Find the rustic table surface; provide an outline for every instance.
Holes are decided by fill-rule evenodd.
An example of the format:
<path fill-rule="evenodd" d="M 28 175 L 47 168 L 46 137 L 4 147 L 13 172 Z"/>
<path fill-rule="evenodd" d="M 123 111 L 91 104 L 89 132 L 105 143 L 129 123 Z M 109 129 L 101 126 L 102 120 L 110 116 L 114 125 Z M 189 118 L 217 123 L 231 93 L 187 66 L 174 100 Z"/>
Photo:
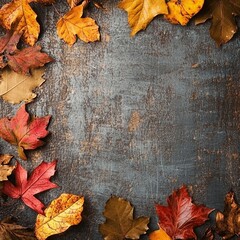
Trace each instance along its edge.
<path fill-rule="evenodd" d="M 38 13 L 42 28 L 40 43 L 45 51 L 55 58 L 56 62 L 48 65 L 45 76 L 46 81 L 37 91 L 38 96 L 35 101 L 27 106 L 30 113 L 39 116 L 51 114 L 52 118 L 49 128 L 51 135 L 46 138 L 47 145 L 36 150 L 28 152 L 29 161 L 20 163 L 30 171 L 43 161 L 58 159 L 57 174 L 52 179 L 61 187 L 37 196 L 46 204 L 64 192 L 82 195 L 86 198 L 82 223 L 59 236 L 49 239 L 74 240 L 97 240 L 102 238 L 98 231 L 98 225 L 104 221 L 102 214 L 107 199 L 113 194 L 127 199 L 134 205 L 136 216 L 151 216 L 151 229 L 157 229 L 157 219 L 154 207 L 155 202 L 165 204 L 167 196 L 176 188 L 186 184 L 191 191 L 195 202 L 205 204 L 209 207 L 223 209 L 224 195 L 232 188 L 240 197 L 239 176 L 240 87 L 239 80 L 240 39 L 238 35 L 229 43 L 219 49 L 209 35 L 209 23 L 196 27 L 193 23 L 186 27 L 172 25 L 160 18 L 156 18 L 145 31 L 132 38 L 127 23 L 127 14 L 116 7 L 117 1 L 105 1 L 106 11 L 91 8 L 88 14 L 96 19 L 101 28 L 101 42 L 86 44 L 80 41 L 70 48 L 57 37 L 55 25 L 59 17 L 52 7 L 41 7 L 33 5 Z M 33 226 L 37 215 L 19 200 L 8 199 L 0 209 L 0 218 L 11 215 L 17 217 L 19 223 L 26 226 Z M 1 108 L 0 117 L 13 116 L 20 105 L 12 105 L 1 100 L 0 104 Z M 0 140 L 0 153 L 13 153 L 17 157 L 16 149 Z M 57 2 L 55 6 L 61 14 L 66 12 L 68 6 Z"/>

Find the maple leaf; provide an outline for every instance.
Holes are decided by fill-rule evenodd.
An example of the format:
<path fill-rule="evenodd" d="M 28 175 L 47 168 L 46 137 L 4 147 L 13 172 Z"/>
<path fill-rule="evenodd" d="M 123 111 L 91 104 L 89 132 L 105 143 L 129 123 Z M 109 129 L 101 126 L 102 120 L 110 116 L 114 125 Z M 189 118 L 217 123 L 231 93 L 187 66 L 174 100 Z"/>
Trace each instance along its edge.
<path fill-rule="evenodd" d="M 81 0 L 67 0 L 67 2 L 71 8 L 75 7 L 79 4 Z"/>
<path fill-rule="evenodd" d="M 66 194 L 64 193 L 58 198 L 52 201 L 50 205 L 44 210 L 45 216 L 38 214 L 36 221 L 35 230 L 36 235 L 39 240 L 44 240 L 50 236 L 61 233 L 67 230 L 70 226 L 79 224 L 82 219 L 81 214 L 83 210 L 84 197 L 79 196 L 71 194 Z"/>
<path fill-rule="evenodd" d="M 12 119 L 4 118 L 0 119 L 0 137 L 11 144 L 18 146 L 18 153 L 21 159 L 28 160 L 24 152 L 24 149 L 28 150 L 35 149 L 38 147 L 43 145 L 45 143 L 39 138 L 43 138 L 47 136 L 49 132 L 46 129 L 50 119 L 50 116 L 47 116 L 38 118 L 34 118 L 30 119 L 29 114 L 26 112 L 25 107 L 27 105 L 23 104 L 19 109 L 16 114 Z"/>
<path fill-rule="evenodd" d="M 0 95 L 4 100 L 14 104 L 19 103 L 22 101 L 29 102 L 33 101 L 33 99 L 37 96 L 36 94 L 32 92 L 35 88 L 42 85 L 45 81 L 42 77 L 44 73 L 44 69 L 42 68 L 40 69 L 34 69 L 31 71 L 31 75 L 24 75 L 16 73 L 8 69 L 4 69 L 1 75 L 0 84 Z"/>
<path fill-rule="evenodd" d="M 176 190 L 167 198 L 168 206 L 163 206 L 156 203 L 156 210 L 159 217 L 159 224 L 162 229 L 173 239 L 196 239 L 196 236 L 193 230 L 193 228 L 201 225 L 208 219 L 208 215 L 214 210 L 206 207 L 202 205 L 194 205 L 191 198 L 188 193 L 186 186 L 182 186 L 181 188 Z"/>
<path fill-rule="evenodd" d="M 131 28 L 132 28 L 131 35 L 132 36 L 133 36 L 138 32 L 145 29 L 152 20 L 155 17 L 160 14 L 167 14 L 168 12 L 167 4 L 166 4 L 165 0 L 124 0 L 119 3 L 119 8 L 123 9 L 128 12 L 128 22 Z"/>
<path fill-rule="evenodd" d="M 53 59 L 45 53 L 41 52 L 41 48 L 40 46 L 28 47 L 21 50 L 17 49 L 17 45 L 20 39 L 21 36 L 22 35 L 16 32 L 8 31 L 4 36 L 0 38 L 0 68 L 3 68 L 8 65 L 11 69 L 18 73 L 27 74 L 31 68 L 37 68 L 43 66 L 47 63 L 48 63 L 54 60 Z"/>
<path fill-rule="evenodd" d="M 216 42 L 219 46 L 229 41 L 237 31 L 237 27 L 235 19 L 235 16 L 240 14 L 240 0 L 206 0 L 203 7 L 202 11 L 197 15 L 195 22 L 195 24 L 198 24 L 203 23 L 209 19 L 211 19 L 212 20 L 210 28 L 210 35 Z"/>
<path fill-rule="evenodd" d="M 149 234 L 149 240 L 171 240 L 171 239 L 163 229 L 158 229 L 160 230 L 153 231 L 153 232 Z"/>
<path fill-rule="evenodd" d="M 15 224 L 15 223 L 12 218 L 7 218 L 1 221 L 0 222 L 0 240 L 36 240 L 35 234 L 34 233 L 31 229 Z"/>
<path fill-rule="evenodd" d="M 204 3 L 204 0 L 180 0 L 182 1 L 176 0 L 168 0 L 167 3 L 169 11 L 170 12 L 163 17 L 172 23 L 175 24 L 177 24 L 186 25 L 192 17 L 198 13 L 202 8 Z"/>
<path fill-rule="evenodd" d="M 145 234 L 148 229 L 149 217 L 140 217 L 136 219 L 133 219 L 133 208 L 129 202 L 121 198 L 115 197 L 117 196 L 112 196 L 107 202 L 105 208 L 104 215 L 106 218 L 106 222 L 100 225 L 99 229 L 104 238 L 104 239 L 111 240 L 135 239 L 139 239 L 140 235 Z"/>
<path fill-rule="evenodd" d="M 30 177 L 27 179 L 27 171 L 21 166 L 18 161 L 15 171 L 14 169 L 15 180 L 16 178 L 16 184 L 14 185 L 9 181 L 4 182 L 2 192 L 10 197 L 15 198 L 13 199 L 21 198 L 24 203 L 35 211 L 39 213 L 43 214 L 44 204 L 37 199 L 34 195 L 47 190 L 58 187 L 59 186 L 49 181 L 50 177 L 54 175 L 57 161 L 55 160 L 49 163 L 43 162 L 37 167 L 33 171 Z"/>
<path fill-rule="evenodd" d="M 14 170 L 15 166 L 12 166 L 8 165 L 13 156 L 8 154 L 3 154 L 5 155 L 0 155 L 0 181 L 3 181 L 8 180 L 7 176 L 11 175 L 12 171 Z"/>
<path fill-rule="evenodd" d="M 94 19 L 88 17 L 86 18 L 82 18 L 84 6 L 85 6 L 85 3 L 82 3 L 81 5 L 74 7 L 57 22 L 57 30 L 58 36 L 71 46 L 76 42 L 76 34 L 82 41 L 87 42 L 91 42 L 98 41 L 100 38 L 99 28 Z"/>

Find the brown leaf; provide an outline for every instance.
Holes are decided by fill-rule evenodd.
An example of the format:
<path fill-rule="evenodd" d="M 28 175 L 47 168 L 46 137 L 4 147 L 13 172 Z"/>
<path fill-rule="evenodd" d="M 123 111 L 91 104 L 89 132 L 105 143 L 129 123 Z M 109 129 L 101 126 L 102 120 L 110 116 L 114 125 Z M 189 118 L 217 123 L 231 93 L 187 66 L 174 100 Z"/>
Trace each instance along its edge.
<path fill-rule="evenodd" d="M 38 214 L 36 221 L 35 230 L 36 235 L 39 240 L 44 240 L 50 236 L 61 233 L 67 230 L 70 226 L 79 224 L 82 219 L 81 215 L 83 208 L 84 199 L 83 197 L 71 194 L 61 194 L 60 197 L 52 201 L 49 207 L 45 209 L 44 213 L 45 215 Z"/>
<path fill-rule="evenodd" d="M 205 233 L 203 237 L 202 236 L 201 240 L 213 240 L 214 238 L 214 234 L 212 229 L 210 228 L 208 228 Z"/>
<path fill-rule="evenodd" d="M 46 81 L 42 77 L 44 73 L 44 69 L 43 68 L 39 69 L 34 69 L 31 71 L 31 75 L 22 75 L 5 68 L 2 73 L 1 75 L 0 84 L 0 95 L 4 100 L 9 102 L 13 104 L 17 104 L 21 102 L 21 101 L 30 102 L 37 96 L 36 94 L 32 92 L 35 88 L 40 86 Z"/>
<path fill-rule="evenodd" d="M 206 0 L 203 7 L 202 11 L 200 12 L 196 18 L 195 23 L 196 24 L 198 24 L 203 23 L 209 19 L 211 19 L 210 35 L 216 42 L 219 46 L 229 41 L 237 31 L 237 27 L 235 19 L 235 16 L 240 14 L 240 0 Z"/>
<path fill-rule="evenodd" d="M 13 156 L 8 154 L 3 154 L 5 155 L 0 155 L 0 181 L 3 181 L 8 180 L 7 176 L 11 175 L 12 172 L 15 167 L 16 166 L 12 166 L 8 165 Z"/>
<path fill-rule="evenodd" d="M 81 0 L 67 0 L 67 2 L 71 8 L 75 7 L 79 4 Z"/>
<path fill-rule="evenodd" d="M 140 217 L 136 219 L 133 219 L 133 208 L 129 202 L 121 198 L 115 197 L 117 196 L 112 196 L 107 202 L 105 208 L 104 215 L 106 218 L 106 222 L 100 225 L 99 229 L 105 240 L 114 240 L 135 239 L 139 239 L 140 235 L 145 234 L 148 229 L 149 217 Z"/>

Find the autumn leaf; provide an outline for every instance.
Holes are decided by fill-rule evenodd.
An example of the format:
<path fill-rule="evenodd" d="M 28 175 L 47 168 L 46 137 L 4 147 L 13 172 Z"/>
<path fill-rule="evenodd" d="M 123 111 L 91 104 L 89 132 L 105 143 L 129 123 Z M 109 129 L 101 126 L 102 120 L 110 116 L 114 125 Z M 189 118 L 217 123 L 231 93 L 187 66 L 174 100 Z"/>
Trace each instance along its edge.
<path fill-rule="evenodd" d="M 155 17 L 160 14 L 167 14 L 168 12 L 167 3 L 166 5 L 165 0 L 123 0 L 119 3 L 118 7 L 128 12 L 128 22 L 132 30 L 131 33 L 132 37 L 133 36 L 138 32 L 141 30 L 144 30 L 153 19 Z"/>
<path fill-rule="evenodd" d="M 8 154 L 3 154 L 5 155 L 0 155 L 0 182 L 3 181 L 8 180 L 7 176 L 11 175 L 12 172 L 15 167 L 16 166 L 10 166 L 9 163 L 13 156 Z"/>
<path fill-rule="evenodd" d="M 202 240 L 214 240 L 214 234 L 211 228 L 208 228 L 205 232 L 204 236 L 200 239 Z"/>
<path fill-rule="evenodd" d="M 187 188 L 184 186 L 175 191 L 167 198 L 168 206 L 163 206 L 156 203 L 156 209 L 159 219 L 159 224 L 162 229 L 173 239 L 196 239 L 196 236 L 193 230 L 194 228 L 203 224 L 208 218 L 208 216 L 213 210 L 206 207 L 202 205 L 196 205 L 192 203 L 192 200 L 188 193 Z"/>
<path fill-rule="evenodd" d="M 216 42 L 219 46 L 229 41 L 237 31 L 237 27 L 235 19 L 235 16 L 240 14 L 240 0 L 205 0 L 205 2 L 202 10 L 197 16 L 195 22 L 197 24 L 203 23 L 209 19 L 211 19 L 210 34 L 210 35 Z"/>
<path fill-rule="evenodd" d="M 169 13 L 164 16 L 168 21 L 174 24 L 177 24 L 186 25 L 192 17 L 198 13 L 202 8 L 204 3 L 204 0 L 180 0 L 182 1 L 176 0 L 170 0 L 166 2 L 169 10 Z"/>
<path fill-rule="evenodd" d="M 114 240 L 135 239 L 139 239 L 140 235 L 145 234 L 148 229 L 149 217 L 140 217 L 136 219 L 133 219 L 133 211 L 134 209 L 129 202 L 121 198 L 115 197 L 117 196 L 112 196 L 107 202 L 105 208 L 104 215 L 106 218 L 106 222 L 100 225 L 99 229 L 105 240 Z"/>
<path fill-rule="evenodd" d="M 79 4 L 81 0 L 67 0 L 67 2 L 71 8 L 75 7 Z"/>
<path fill-rule="evenodd" d="M 171 239 L 164 230 L 160 229 L 159 230 L 153 231 L 153 232 L 149 234 L 149 240 L 171 240 Z"/>
<path fill-rule="evenodd" d="M 48 116 L 37 118 L 30 118 L 28 113 L 26 112 L 25 107 L 27 105 L 23 104 L 19 109 L 16 114 L 13 118 L 9 119 L 5 117 L 5 118 L 0 119 L 0 137 L 11 144 L 18 146 L 18 153 L 20 158 L 24 160 L 28 160 L 23 150 L 28 150 L 35 149 L 43 145 L 45 143 L 39 138 L 43 138 L 47 136 L 49 132 L 46 129 L 50 119 L 50 116 Z"/>
<path fill-rule="evenodd" d="M 0 240 L 36 240 L 35 234 L 34 233 L 31 229 L 23 227 L 19 225 L 15 224 L 15 222 L 11 219 L 13 218 L 7 218 L 1 221 L 0 222 Z"/>
<path fill-rule="evenodd" d="M 10 181 L 4 182 L 2 192 L 8 196 L 15 199 L 21 198 L 24 203 L 35 211 L 39 213 L 43 214 L 44 204 L 34 197 L 34 195 L 47 190 L 58 187 L 59 186 L 49 181 L 50 177 L 54 175 L 57 161 L 55 160 L 49 163 L 43 162 L 37 167 L 33 171 L 30 177 L 28 178 L 26 170 L 18 162 L 14 173 L 16 182 L 14 186 Z"/>
<path fill-rule="evenodd" d="M 61 18 L 59 20 L 57 23 L 57 30 L 58 36 L 71 46 L 76 42 L 76 34 L 82 41 L 87 42 L 91 42 L 98 41 L 100 38 L 99 28 L 94 19 L 88 17 L 86 18 L 82 18 L 84 6 L 84 3 L 79 6 L 73 7 L 70 11 Z"/>
<path fill-rule="evenodd" d="M 82 219 L 81 214 L 83 210 L 84 197 L 79 196 L 70 194 L 61 194 L 61 196 L 51 202 L 50 206 L 46 208 L 44 212 L 45 216 L 40 214 L 38 214 L 36 221 L 35 230 L 36 236 L 38 240 L 44 240 L 50 236 L 61 233 L 67 230 L 70 226 L 79 224 Z"/>
<path fill-rule="evenodd" d="M 0 38 L 0 68 L 4 68 L 8 65 L 10 68 L 16 72 L 24 74 L 30 73 L 29 72 L 31 68 L 36 68 L 44 66 L 45 64 L 50 62 L 54 60 L 53 59 L 45 53 L 41 52 L 41 48 L 40 46 L 28 47 L 21 50 L 17 49 L 17 45 L 21 36 L 21 35 L 16 32 L 8 31 L 4 36 Z"/>
<path fill-rule="evenodd" d="M 20 103 L 21 101 L 30 102 L 37 96 L 36 94 L 32 92 L 35 88 L 42 85 L 45 81 L 42 77 L 44 73 L 44 69 L 42 68 L 40 69 L 34 69 L 31 71 L 31 75 L 25 75 L 19 74 L 8 69 L 4 69 L 1 75 L 0 84 L 0 95 L 4 100 L 14 104 Z"/>

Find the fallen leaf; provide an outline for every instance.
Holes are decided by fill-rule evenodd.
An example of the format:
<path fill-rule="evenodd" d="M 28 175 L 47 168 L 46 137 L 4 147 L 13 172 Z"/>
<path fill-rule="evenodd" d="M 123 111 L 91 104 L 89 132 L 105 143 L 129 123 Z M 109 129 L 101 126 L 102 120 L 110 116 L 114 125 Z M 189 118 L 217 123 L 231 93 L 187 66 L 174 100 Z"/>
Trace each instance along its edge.
<path fill-rule="evenodd" d="M 16 166 L 10 166 L 9 163 L 13 156 L 8 154 L 3 154 L 5 155 L 0 155 L 0 181 L 3 181 L 8 180 L 7 176 L 11 175 L 12 172 L 15 167 Z"/>
<path fill-rule="evenodd" d="M 201 240 L 214 240 L 214 234 L 211 228 L 208 228 L 205 233 L 203 237 L 202 236 Z"/>
<path fill-rule="evenodd" d="M 91 42 L 98 41 L 100 38 L 99 28 L 94 19 L 88 17 L 86 18 L 82 18 L 84 6 L 82 3 L 81 5 L 74 7 L 57 22 L 57 30 L 58 36 L 71 46 L 76 42 L 76 34 L 82 41 L 87 42 Z"/>
<path fill-rule="evenodd" d="M 213 210 L 206 207 L 202 205 L 196 205 L 192 203 L 192 199 L 189 195 L 186 186 L 182 186 L 181 188 L 176 190 L 167 198 L 168 206 L 163 206 L 156 203 L 156 209 L 159 219 L 159 224 L 162 229 L 173 239 L 196 239 L 196 236 L 193 230 L 194 228 L 203 224 L 208 218 L 208 216 Z"/>
<path fill-rule="evenodd" d="M 61 194 L 61 196 L 51 202 L 50 206 L 46 208 L 44 212 L 45 216 L 40 214 L 38 214 L 36 221 L 35 230 L 36 236 L 38 240 L 44 240 L 50 236 L 61 233 L 67 230 L 70 226 L 79 224 L 82 219 L 81 214 L 83 210 L 84 197 L 79 196 L 70 194 Z"/>
<path fill-rule="evenodd" d="M 128 22 L 132 30 L 131 32 L 131 36 L 133 36 L 138 32 L 141 30 L 144 30 L 153 19 L 155 17 L 160 14 L 167 14 L 168 12 L 167 4 L 166 4 L 165 0 L 124 0 L 120 2 L 118 6 L 122 9 L 128 12 Z"/>
<path fill-rule="evenodd" d="M 149 234 L 149 240 L 171 240 L 171 239 L 164 230 L 160 229 L 159 230 L 153 231 L 153 232 Z"/>
<path fill-rule="evenodd" d="M 37 167 L 33 171 L 30 177 L 27 179 L 27 172 L 18 162 L 14 173 L 16 181 L 16 184 L 14 185 L 9 181 L 4 182 L 2 192 L 8 196 L 15 199 L 21 198 L 24 203 L 35 211 L 39 213 L 43 214 L 44 204 L 36 198 L 35 199 L 34 195 L 47 190 L 58 187 L 59 186 L 49 181 L 50 177 L 54 175 L 57 161 L 55 160 L 49 163 L 43 162 Z"/>
<path fill-rule="evenodd" d="M 164 16 L 168 21 L 174 24 L 177 24 L 186 25 L 192 17 L 198 13 L 202 8 L 204 3 L 204 0 L 168 0 L 167 3 L 169 11 L 169 13 Z"/>
<path fill-rule="evenodd" d="M 210 35 L 216 42 L 219 46 L 229 41 L 237 31 L 237 25 L 235 20 L 235 16 L 240 14 L 240 0 L 206 0 L 202 10 L 197 16 L 195 22 L 197 24 L 203 23 L 209 19 L 211 19 L 210 34 Z"/>
<path fill-rule="evenodd" d="M 25 107 L 27 105 L 23 104 L 19 109 L 16 114 L 13 118 L 9 119 L 5 117 L 5 118 L 0 119 L 0 137 L 11 144 L 18 146 L 18 153 L 20 158 L 24 160 L 28 160 L 23 150 L 28 150 L 35 149 L 43 145 L 45 143 L 39 138 L 43 138 L 47 136 L 49 132 L 46 129 L 50 119 L 50 116 L 47 116 L 38 118 L 34 118 L 30 119 L 29 114 L 26 112 Z"/>
<path fill-rule="evenodd" d="M 79 4 L 81 0 L 67 0 L 67 2 L 71 8 L 75 7 Z"/>
<path fill-rule="evenodd" d="M 240 233 L 240 208 L 235 199 L 235 193 L 231 191 L 226 194 L 225 199 L 225 204 L 223 213 L 219 212 L 216 215 L 216 231 L 222 238 L 223 239 L 228 239 L 234 236 L 235 235 L 239 235 Z"/>
<path fill-rule="evenodd" d="M 15 224 L 15 222 L 11 219 L 13 218 L 7 218 L 1 221 L 0 222 L 0 240 L 36 240 L 35 234 L 34 233 L 31 229 L 23 227 L 19 225 Z"/>
<path fill-rule="evenodd" d="M 105 240 L 114 240 L 135 239 L 139 239 L 140 235 L 145 234 L 148 229 L 149 217 L 140 217 L 136 219 L 133 219 L 133 211 L 134 209 L 129 202 L 121 198 L 115 197 L 117 196 L 112 196 L 107 202 L 105 208 L 104 215 L 106 218 L 106 222 L 100 225 L 99 229 Z"/>
<path fill-rule="evenodd" d="M 21 35 L 16 32 L 8 31 L 5 35 L 0 38 L 0 68 L 3 68 L 8 65 L 11 69 L 18 73 L 27 74 L 31 68 L 36 68 L 44 66 L 45 64 L 50 62 L 54 60 L 53 59 L 45 53 L 41 52 L 41 48 L 40 46 L 28 47 L 21 50 L 17 49 L 17 45 L 21 36 Z"/>

